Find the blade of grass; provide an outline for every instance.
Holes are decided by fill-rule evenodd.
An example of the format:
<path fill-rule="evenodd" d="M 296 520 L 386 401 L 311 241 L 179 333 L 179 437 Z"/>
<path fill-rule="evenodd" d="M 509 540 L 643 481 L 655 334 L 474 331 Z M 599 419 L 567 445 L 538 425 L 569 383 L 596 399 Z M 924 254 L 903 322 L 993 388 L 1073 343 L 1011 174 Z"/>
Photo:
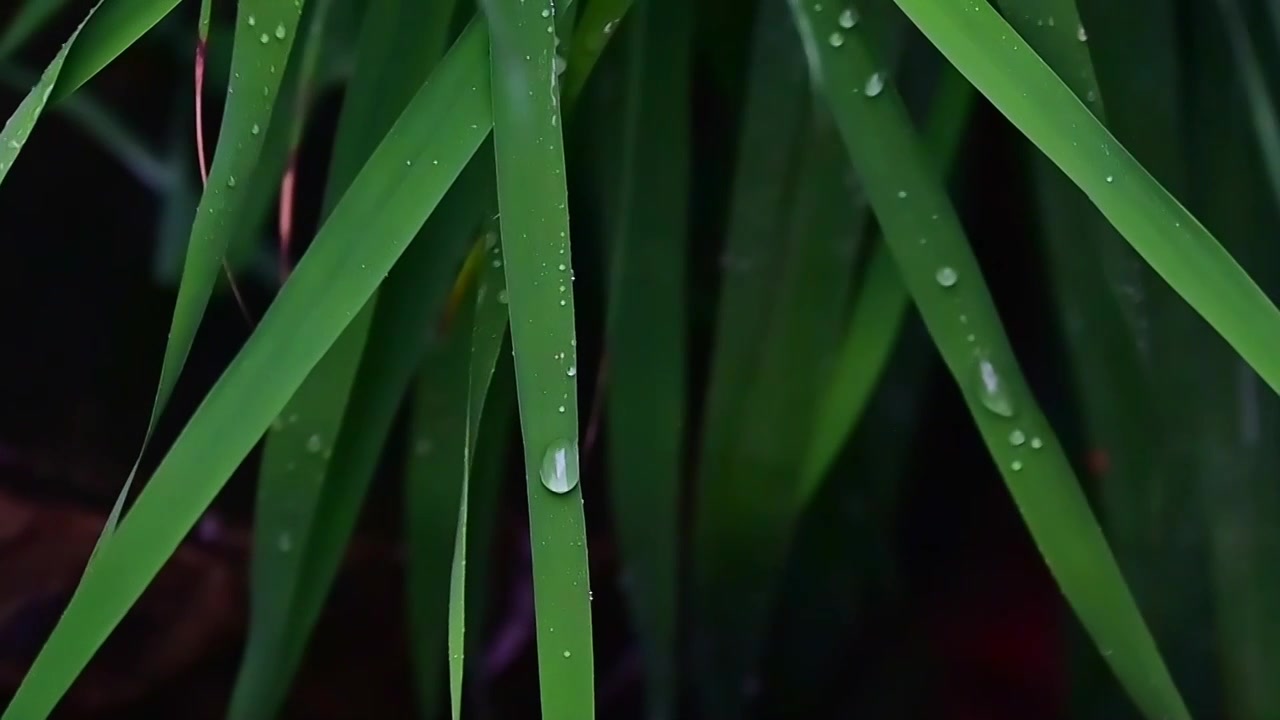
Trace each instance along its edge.
<path fill-rule="evenodd" d="M 710 632 L 708 661 L 715 683 L 704 681 L 708 717 L 742 717 L 745 686 L 754 685 L 776 587 L 803 504 L 802 468 L 823 392 L 834 368 L 858 250 L 865 237 L 866 205 L 850 184 L 836 129 L 829 114 L 813 105 L 800 43 L 788 24 L 786 5 L 769 3 L 759 7 L 754 83 L 776 82 L 782 88 L 753 87 L 742 136 L 733 212 L 726 249 L 730 261 L 723 281 L 718 334 L 715 345 L 695 522 L 699 611 Z M 792 155 L 779 157 L 761 147 L 762 135 L 786 149 L 788 134 L 777 133 L 781 103 L 789 103 L 800 116 L 799 139 Z M 782 173 L 761 171 L 778 160 L 788 164 Z M 772 205 L 753 202 L 755 194 L 770 193 Z M 776 65 L 778 69 L 764 75 L 763 64 Z"/>
<path fill-rule="evenodd" d="M 677 698 L 677 595 L 680 485 L 684 453 L 686 389 L 685 263 L 690 182 L 692 34 L 692 12 L 686 0 L 649 0 L 634 11 L 628 35 L 630 85 L 627 99 L 622 201 L 614 243 L 606 342 L 610 349 L 609 464 L 612 513 L 622 560 L 630 576 L 628 598 L 645 658 L 648 718 L 674 718 Z"/>
<path fill-rule="evenodd" d="M 1213 658 L 1224 695 L 1206 714 L 1216 712 L 1236 718 L 1265 718 L 1280 715 L 1280 700 L 1272 680 L 1280 670 L 1280 624 L 1274 611 L 1280 601 L 1280 527 L 1280 490 L 1275 481 L 1280 465 L 1280 452 L 1272 441 L 1280 414 L 1280 400 L 1262 385 L 1255 374 L 1201 323 L 1180 340 L 1197 351 L 1178 361 L 1196 374 L 1198 382 L 1181 390 L 1191 405 L 1187 420 L 1195 439 L 1190 475 L 1195 478 L 1208 535 L 1210 585 L 1213 598 Z M 1222 78 L 1239 67 L 1240 37 L 1228 25 L 1222 33 L 1209 6 L 1190 8 L 1188 19 L 1198 30 L 1189 40 L 1196 63 L 1189 76 L 1189 126 L 1195 129 L 1186 145 L 1190 159 L 1196 207 L 1228 248 L 1274 292 L 1279 286 L 1272 231 L 1279 210 L 1267 181 L 1273 158 L 1258 152 L 1257 139 L 1249 130 L 1256 121 L 1245 109 L 1257 103 L 1255 87 L 1223 85 Z"/>
<path fill-rule="evenodd" d="M 492 249 L 494 260 L 483 265 L 480 281 L 475 295 L 474 328 L 471 334 L 470 358 L 461 500 L 458 506 L 457 528 L 450 579 L 448 625 L 449 629 L 450 689 L 453 720 L 461 718 L 465 661 L 465 620 L 468 601 L 467 560 L 470 553 L 468 546 L 468 517 L 473 472 L 487 398 L 499 355 L 506 341 L 508 314 L 505 299 L 505 272 L 502 267 L 501 248 L 496 246 Z"/>
<path fill-rule="evenodd" d="M 1216 0 L 1216 5 L 1229 38 L 1229 45 L 1234 55 L 1236 66 L 1235 76 L 1244 87 L 1257 142 L 1265 160 L 1264 165 L 1272 193 L 1272 202 L 1280 208 L 1280 124 L 1263 69 L 1243 12 L 1237 0 Z"/>
<path fill-rule="evenodd" d="M 608 43 L 635 0 L 593 0 L 587 6 L 576 26 L 575 33 L 563 82 L 563 96 L 575 99 L 580 96 L 587 80 Z"/>
<path fill-rule="evenodd" d="M 447 311 L 425 352 L 415 393 L 409 455 L 406 468 L 406 538 L 409 554 L 407 573 L 411 646 L 415 664 L 415 683 L 422 716 L 433 717 L 440 705 L 447 635 L 451 659 L 454 650 L 451 624 L 446 628 L 445 617 L 452 623 L 452 592 L 457 581 L 444 579 L 460 572 L 453 559 L 459 557 L 459 543 L 464 542 L 466 517 L 466 481 L 469 470 L 469 390 L 470 342 L 475 323 L 476 276 L 488 262 L 487 241 L 475 243 L 453 292 L 463 295 L 456 312 Z M 453 695 L 456 709 L 460 694 Z"/>
<path fill-rule="evenodd" d="M 881 237 L 872 239 L 871 255 L 862 278 L 826 394 L 821 400 L 810 446 L 805 461 L 801 494 L 804 504 L 818 492 L 826 473 L 857 426 L 890 360 L 909 309 L 910 297 L 900 279 L 898 270 Z M 940 81 L 929 116 L 924 143 L 943 175 L 951 168 L 959 149 L 976 94 L 962 76 L 947 68 Z"/>
<path fill-rule="evenodd" d="M 594 717 L 592 636 L 585 527 L 579 483 L 576 352 L 569 229 L 556 55 L 556 9 L 549 1 L 485 0 L 481 4 L 491 23 L 491 64 L 498 199 L 527 480 L 533 562 L 539 676 L 543 717 L 581 720 Z"/>
<path fill-rule="evenodd" d="M 1273 389 L 1280 391 L 1280 313 L 1211 234 L 1151 177 L 1124 147 L 1098 122 L 1009 25 L 982 0 L 974 0 L 966 7 L 929 0 L 894 0 L 938 49 L 1007 117 L 1078 185 L 1146 261 L 1256 369 Z"/>
<path fill-rule="evenodd" d="M 68 39 L 47 67 L 38 81 L 8 119 L 0 133 L 0 184 L 4 180 L 41 115 L 62 72 L 69 52 L 96 10 L 97 5 Z"/>
<path fill-rule="evenodd" d="M 181 373 L 221 269 L 237 215 L 245 202 L 245 193 L 236 191 L 239 180 L 247 180 L 255 169 L 262 146 L 261 126 L 269 125 L 281 79 L 276 67 L 284 68 L 294 40 L 303 2 L 281 11 L 273 0 L 243 0 L 239 5 L 227 100 L 220 131 L 218 147 L 194 220 L 155 397 L 138 456 L 109 515 L 103 533 L 104 539 L 114 532 L 142 458 Z"/>
<path fill-rule="evenodd" d="M 791 6 L 808 51 L 812 74 L 832 106 L 846 144 L 910 292 L 951 373 L 959 385 L 990 452 L 1042 554 L 1064 594 L 1140 708 L 1152 719 L 1189 717 L 1062 450 L 1022 376 L 977 263 L 936 175 L 928 171 L 896 91 L 864 44 L 862 29 L 831 12 L 817 12 L 807 3 L 791 0 Z M 1087 116 L 1085 108 L 1063 87 L 1078 111 Z M 988 6 L 978 13 L 996 16 Z M 974 15 L 971 9 L 957 8 L 963 14 Z"/>
<path fill-rule="evenodd" d="M 750 581 L 748 569 L 734 565 L 731 578 L 723 558 L 728 547 L 732 557 L 750 557 L 752 573 L 757 566 L 728 524 L 745 525 L 753 519 L 734 505 L 719 507 L 726 493 L 746 498 L 747 492 L 735 490 L 730 464 L 740 419 L 746 415 L 744 388 L 750 387 L 759 323 L 777 289 L 773 273 L 751 272 L 751 268 L 775 268 L 776 238 L 782 234 L 788 196 L 786 189 L 797 175 L 803 135 L 810 110 L 805 91 L 803 63 L 790 32 L 779 23 L 778 10 L 765 3 L 754 6 L 756 13 L 751 54 L 725 243 L 720 255 L 721 283 L 704 414 L 694 513 L 694 602 L 699 625 L 694 648 L 702 680 L 698 689 L 707 717 L 740 717 L 742 685 L 754 659 L 741 645 L 759 643 L 758 627 L 764 599 L 753 596 L 749 609 L 723 600 Z M 744 643 L 730 645 L 733 637 L 741 637 Z M 724 610 L 737 610 L 730 617 Z"/>
<path fill-rule="evenodd" d="M 489 132 L 491 116 L 485 24 L 473 23 L 402 114 L 321 229 L 306 256 L 237 357 L 216 384 L 161 463 L 117 533 L 102 549 L 4 715 L 5 720 L 37 720 L 46 716 L 173 551 L 356 312 L 361 309 Z"/>
<path fill-rule="evenodd" d="M 329 483 L 364 486 L 368 477 L 335 478 L 330 471 L 334 443 L 338 442 L 375 312 L 376 300 L 362 308 L 283 412 L 277 431 L 268 437 L 263 455 L 256 505 L 250 636 L 231 702 L 234 716 L 271 715 L 283 700 L 298 656 L 314 622 L 296 609 L 301 601 L 321 608 L 328 584 L 320 584 L 320 599 L 301 598 L 302 573 L 316 552 L 308 540 L 314 534 L 315 514 Z M 444 47 L 452 17 L 452 5 L 382 0 L 369 3 L 361 36 L 358 63 L 341 111 L 322 211 L 326 217 L 334 208 L 382 137 L 425 79 Z M 279 127 L 274 139 L 283 147 L 289 146 L 292 127 Z M 280 552 L 277 538 L 296 538 L 297 552 Z M 424 27 L 439 35 L 436 43 L 425 41 Z M 320 564 L 336 568 L 341 554 Z M 358 431 L 379 448 L 383 440 Z M 359 505 L 350 510 L 353 523 Z"/>
<path fill-rule="evenodd" d="M 1152 364 L 1153 335 L 1166 329 L 1162 320 L 1153 321 L 1153 294 L 1165 291 L 1134 252 L 1067 177 L 1042 154 L 1029 147 L 1046 255 L 1084 421 L 1085 446 L 1075 448 L 1081 457 L 1106 458 L 1105 471 L 1095 463 L 1110 543 L 1184 696 L 1196 707 L 1194 681 L 1204 675 L 1196 669 L 1208 658 L 1189 656 L 1185 628 L 1196 626 L 1195 602 L 1186 588 L 1201 586 L 1185 570 L 1195 564 L 1178 528 L 1196 524 L 1185 517 L 1191 503 L 1184 464 L 1168 460 L 1171 423 L 1180 412 L 1165 399 L 1178 393 L 1157 391 L 1161 384 L 1173 390 L 1180 383 L 1163 381 L 1172 363 Z M 1110 23 L 1083 23 L 1072 0 L 1001 0 L 1007 18 L 1101 122 L 1109 122 L 1103 111 L 1103 97 L 1115 99 L 1111 111 L 1140 112 L 1143 135 L 1151 128 L 1151 108 L 1153 61 L 1168 39 L 1159 36 L 1159 10 L 1147 6 L 1108 10 Z M 1128 91 L 1111 96 L 1100 92 L 1091 57 L 1100 44 L 1105 58 L 1107 42 L 1122 42 L 1130 54 L 1145 41 L 1154 44 L 1156 52 L 1142 54 L 1141 98 Z M 1080 648 L 1073 697 L 1085 714 L 1116 713 L 1125 700 L 1091 648 Z M 1137 61 L 1127 57 L 1112 67 Z M 1052 16 L 1058 21 L 1050 26 L 1043 18 Z M 1122 32 L 1137 25 L 1142 31 Z"/>

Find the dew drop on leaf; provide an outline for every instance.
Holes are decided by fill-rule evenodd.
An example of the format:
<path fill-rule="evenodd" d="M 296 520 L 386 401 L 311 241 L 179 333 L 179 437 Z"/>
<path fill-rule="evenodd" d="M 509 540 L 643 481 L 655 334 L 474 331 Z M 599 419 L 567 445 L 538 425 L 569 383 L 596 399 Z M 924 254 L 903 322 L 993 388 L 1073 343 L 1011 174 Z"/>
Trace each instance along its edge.
<path fill-rule="evenodd" d="M 570 492 L 578 483 L 578 452 L 576 442 L 560 440 L 555 442 L 550 445 L 544 455 L 540 471 L 540 478 L 543 485 L 549 490 L 558 494 L 564 494 Z"/>

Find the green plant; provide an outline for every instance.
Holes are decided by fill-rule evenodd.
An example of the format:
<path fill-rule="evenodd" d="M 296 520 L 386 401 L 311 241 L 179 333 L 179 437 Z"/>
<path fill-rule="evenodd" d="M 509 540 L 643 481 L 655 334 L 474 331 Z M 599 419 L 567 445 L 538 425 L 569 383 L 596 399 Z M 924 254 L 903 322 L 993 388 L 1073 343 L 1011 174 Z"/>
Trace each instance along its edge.
<path fill-rule="evenodd" d="M 770 649 L 823 630 L 785 625 L 793 579 L 817 576 L 825 543 L 869 544 L 866 525 L 813 536 L 817 497 L 863 492 L 875 515 L 891 515 L 906 443 L 859 443 L 891 423 L 875 416 L 877 393 L 920 384 L 922 364 L 903 361 L 906 330 L 921 320 L 1056 584 L 1134 706 L 1148 719 L 1210 717 L 1224 704 L 1242 718 L 1269 717 L 1275 705 L 1263 686 L 1280 668 L 1280 638 L 1265 611 L 1275 597 L 1276 495 L 1264 479 L 1279 459 L 1263 442 L 1280 388 L 1280 314 L 1270 300 L 1275 263 L 1256 240 L 1275 219 L 1277 132 L 1267 72 L 1276 40 L 1250 35 L 1247 0 L 1219 0 L 1213 14 L 1174 0 L 1146 0 L 1127 11 L 1096 0 L 889 0 L 628 1 L 239 0 L 233 18 L 212 17 L 208 1 L 186 31 L 196 62 L 197 107 L 214 87 L 226 101 L 204 190 L 189 213 L 183 269 L 155 399 L 138 455 L 76 594 L 3 718 L 45 718 L 253 448 L 267 438 L 257 478 L 249 637 L 229 710 L 239 720 L 280 714 L 403 406 L 410 407 L 404 475 L 415 684 L 424 714 L 441 707 L 446 686 L 458 719 L 490 585 L 489 557 L 508 427 L 519 417 L 532 553 L 541 711 L 546 718 L 594 718 L 597 688 L 584 495 L 606 490 L 578 480 L 602 425 L 613 531 L 632 584 L 625 591 L 646 674 L 648 714 L 670 719 L 690 692 L 707 718 L 743 718 Z M 1042 262 L 1051 281 L 1072 411 L 1043 411 L 987 281 L 994 275 L 947 184 L 961 163 L 978 94 L 1024 137 Z M 63 108 L 159 194 L 192 197 L 179 173 L 81 88 L 174 9 L 177 0 L 102 0 L 70 36 L 0 133 L 1 183 L 43 115 Z M 263 252 L 277 256 L 281 287 L 249 337 L 133 500 L 130 488 L 185 365 L 221 272 L 235 276 Z M 345 87 L 315 236 L 294 258 L 296 156 L 322 88 Z M 1161 539 L 1190 537 L 1182 523 L 1197 527 L 1195 578 L 1217 606 L 1213 621 L 1171 593 L 1187 571 L 1159 549 Z M 1216 623 L 1224 642 L 1222 688 L 1186 690 L 1207 659 L 1178 634 L 1190 618 Z M 0 64 L 59 12 L 61 4 L 28 0 L 0 36 Z M 693 130 L 699 92 L 726 98 L 731 123 L 715 158 Z M 1250 108 L 1246 133 L 1215 107 L 1205 77 L 1240 77 L 1232 109 Z M 1072 455 L 1104 447 L 1109 466 L 1094 509 Z M 1077 660 L 1079 708 L 1108 697 L 1094 656 Z M 804 697 L 808 678 L 781 673 L 768 681 L 778 697 Z M 1148 89 L 1126 43 L 1160 57 Z M 1187 117 L 1145 132 L 1149 102 Z M 1175 22 L 1192 19 L 1196 44 L 1178 55 Z M 582 321 L 600 325 L 603 350 L 579 346 Z M 592 381 L 593 411 L 579 423 L 579 380 Z M 1139 16 L 1154 20 L 1130 35 L 1120 24 Z M 698 683 L 681 682 L 684 662 L 699 669 Z M 213 138 L 198 115 L 196 147 Z M 691 530 L 679 523 L 687 496 Z"/>

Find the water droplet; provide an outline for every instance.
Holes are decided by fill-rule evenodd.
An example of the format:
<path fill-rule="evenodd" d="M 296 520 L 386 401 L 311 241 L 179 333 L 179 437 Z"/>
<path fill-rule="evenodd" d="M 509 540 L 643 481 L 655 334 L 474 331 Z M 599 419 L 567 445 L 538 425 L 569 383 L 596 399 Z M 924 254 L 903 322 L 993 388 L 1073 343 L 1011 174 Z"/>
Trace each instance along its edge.
<path fill-rule="evenodd" d="M 285 532 L 280 534 L 277 540 L 277 545 L 280 552 L 285 553 L 289 552 L 292 548 L 292 539 L 289 533 Z"/>
<path fill-rule="evenodd" d="M 1105 179 L 1107 183 L 1113 183 L 1114 179 L 1114 175 L 1107 175 Z"/>
<path fill-rule="evenodd" d="M 498 299 L 499 303 L 503 304 L 507 304 L 508 300 L 508 294 L 506 290 L 503 290 L 498 293 Z"/>
<path fill-rule="evenodd" d="M 16 150 L 21 148 L 21 143 L 14 139 L 10 139 L 7 144 L 10 149 L 14 149 Z"/>
<path fill-rule="evenodd" d="M 829 44 L 834 48 L 840 48 L 844 43 L 844 37 L 842 33 L 838 32 L 832 32 L 828 39 Z"/>
<path fill-rule="evenodd" d="M 1026 440 L 1026 436 L 1021 430 L 1015 429 L 1009 434 L 1009 441 L 1012 446 L 1020 446 L 1024 444 Z"/>
<path fill-rule="evenodd" d="M 433 442 L 427 438 L 419 438 L 414 445 L 414 451 L 417 456 L 424 456 L 429 455 L 433 448 Z"/>
<path fill-rule="evenodd" d="M 1037 437 L 1033 437 L 1030 442 L 1030 448 L 1037 450 L 1043 448 L 1043 442 L 1041 438 Z"/>
<path fill-rule="evenodd" d="M 247 22 L 249 26 L 256 26 L 256 17 L 252 14 L 248 16 Z"/>
<path fill-rule="evenodd" d="M 603 31 L 606 36 L 612 34 L 616 26 L 617 22 L 616 20 L 610 21 L 604 26 Z"/>
<path fill-rule="evenodd" d="M 856 10 L 852 8 L 847 8 L 841 12 L 838 18 L 838 22 L 840 26 L 846 29 L 851 29 L 856 25 L 859 19 L 859 16 Z"/>
<path fill-rule="evenodd" d="M 570 658 L 571 656 L 571 652 L 567 650 L 566 649 L 563 653 L 563 657 L 566 658 Z"/>
<path fill-rule="evenodd" d="M 900 199 L 904 199 L 908 197 L 908 193 L 904 190 L 900 190 L 899 192 L 898 190 L 897 197 Z"/>
<path fill-rule="evenodd" d="M 877 72 L 869 76 L 865 84 L 864 91 L 867 97 L 876 97 L 881 93 L 884 87 L 884 78 L 882 73 Z"/>
<path fill-rule="evenodd" d="M 261 130 L 260 125 L 256 123 L 254 123 L 251 128 L 251 134 L 256 136 L 260 134 Z"/>
<path fill-rule="evenodd" d="M 1077 28 L 1077 38 L 1080 42 L 1084 42 L 1088 40 L 1087 32 L 1082 23 Z"/>
<path fill-rule="evenodd" d="M 321 438 L 318 434 L 313 434 L 307 439 L 306 448 L 309 452 L 314 453 L 320 452 L 323 446 L 323 442 Z"/>
<path fill-rule="evenodd" d="M 544 8 L 541 12 L 541 17 L 545 18 L 549 18 L 551 14 L 551 13 L 550 9 L 546 9 Z"/>
<path fill-rule="evenodd" d="M 558 265 L 558 269 L 562 272 L 566 270 L 566 265 L 562 263 Z"/>
<path fill-rule="evenodd" d="M 492 267 L 497 268 L 503 267 L 502 266 L 502 262 L 500 259 L 496 259 L 492 261 Z"/>
<path fill-rule="evenodd" d="M 570 492 L 578 483 L 578 451 L 576 441 L 556 441 L 549 447 L 544 455 L 540 472 L 540 479 L 545 487 L 555 493 L 562 494 Z"/>
<path fill-rule="evenodd" d="M 260 42 L 263 44 L 267 44 L 270 39 L 269 34 L 263 33 L 260 37 Z"/>
<path fill-rule="evenodd" d="M 978 364 L 979 382 L 978 390 L 982 404 L 993 413 L 1005 417 L 1012 417 L 1014 413 L 1012 400 L 1009 396 L 1007 391 L 993 364 L 988 359 L 981 359 Z"/>
<path fill-rule="evenodd" d="M 1010 465 L 1011 469 L 1015 472 L 1019 472 L 1023 469 L 1023 465 L 1022 461 L 1018 460 L 1014 460 Z"/>
<path fill-rule="evenodd" d="M 229 176 L 227 181 L 227 185 L 230 189 L 236 187 L 237 182 L 234 176 Z"/>
<path fill-rule="evenodd" d="M 577 372 L 576 366 L 570 366 L 566 371 L 567 376 L 572 377 L 576 376 Z"/>
<path fill-rule="evenodd" d="M 275 30 L 275 37 L 280 40 L 284 40 L 287 35 L 287 31 L 284 25 L 282 24 L 278 24 Z"/>
<path fill-rule="evenodd" d="M 935 274 L 935 278 L 939 285 L 946 287 L 951 287 L 955 285 L 958 280 L 958 274 L 954 269 L 948 266 L 945 266 L 938 269 Z"/>

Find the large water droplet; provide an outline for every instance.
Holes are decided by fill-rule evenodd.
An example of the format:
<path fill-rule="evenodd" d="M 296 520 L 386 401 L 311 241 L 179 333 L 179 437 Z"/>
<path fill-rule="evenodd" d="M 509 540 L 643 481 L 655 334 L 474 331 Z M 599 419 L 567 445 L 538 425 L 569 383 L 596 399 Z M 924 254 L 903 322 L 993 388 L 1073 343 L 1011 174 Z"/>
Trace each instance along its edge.
<path fill-rule="evenodd" d="M 263 45 L 269 43 L 270 39 L 269 35 L 265 33 L 260 35 L 260 41 Z"/>
<path fill-rule="evenodd" d="M 1043 448 L 1043 442 L 1041 438 L 1037 437 L 1032 437 L 1030 444 L 1031 448 L 1037 450 Z"/>
<path fill-rule="evenodd" d="M 1088 40 L 1088 34 L 1082 23 L 1077 28 L 1077 38 L 1080 42 L 1084 42 Z"/>
<path fill-rule="evenodd" d="M 256 26 L 256 17 L 252 14 L 248 16 L 247 22 L 249 26 Z"/>
<path fill-rule="evenodd" d="M 828 39 L 829 44 L 834 48 L 838 48 L 842 46 L 845 40 L 843 34 L 839 32 L 832 32 Z"/>
<path fill-rule="evenodd" d="M 1020 430 L 1014 429 L 1009 436 L 1009 441 L 1012 446 L 1020 446 L 1024 444 L 1026 440 L 1025 434 Z"/>
<path fill-rule="evenodd" d="M 576 442 L 570 441 L 556 441 L 547 449 L 542 462 L 540 473 L 540 479 L 545 487 L 555 493 L 562 494 L 570 492 L 578 483 L 578 451 Z"/>
<path fill-rule="evenodd" d="M 874 72 L 867 80 L 865 84 L 864 91 L 867 97 L 874 97 L 879 95 L 882 91 L 884 87 L 884 79 L 883 74 L 879 72 Z"/>
<path fill-rule="evenodd" d="M 954 269 L 948 266 L 945 266 L 938 269 L 935 274 L 935 278 L 939 285 L 946 287 L 951 287 L 955 285 L 958 280 L 958 274 Z"/>
<path fill-rule="evenodd" d="M 839 25 L 846 29 L 851 29 L 856 25 L 859 19 L 859 16 L 856 10 L 852 8 L 847 8 L 841 12 L 838 18 Z"/>
<path fill-rule="evenodd" d="M 993 413 L 1005 417 L 1010 417 L 1014 415 L 1013 403 L 1002 380 L 999 376 L 993 364 L 988 359 L 981 359 L 978 364 L 979 384 L 978 390 L 982 404 Z"/>
<path fill-rule="evenodd" d="M 283 23 L 278 24 L 275 30 L 275 34 L 276 38 L 280 40 L 284 40 L 287 35 L 287 31 Z"/>
<path fill-rule="evenodd" d="M 317 453 L 323 448 L 323 442 L 321 438 L 318 434 L 313 434 L 308 438 L 306 445 L 307 450 L 312 453 Z"/>

